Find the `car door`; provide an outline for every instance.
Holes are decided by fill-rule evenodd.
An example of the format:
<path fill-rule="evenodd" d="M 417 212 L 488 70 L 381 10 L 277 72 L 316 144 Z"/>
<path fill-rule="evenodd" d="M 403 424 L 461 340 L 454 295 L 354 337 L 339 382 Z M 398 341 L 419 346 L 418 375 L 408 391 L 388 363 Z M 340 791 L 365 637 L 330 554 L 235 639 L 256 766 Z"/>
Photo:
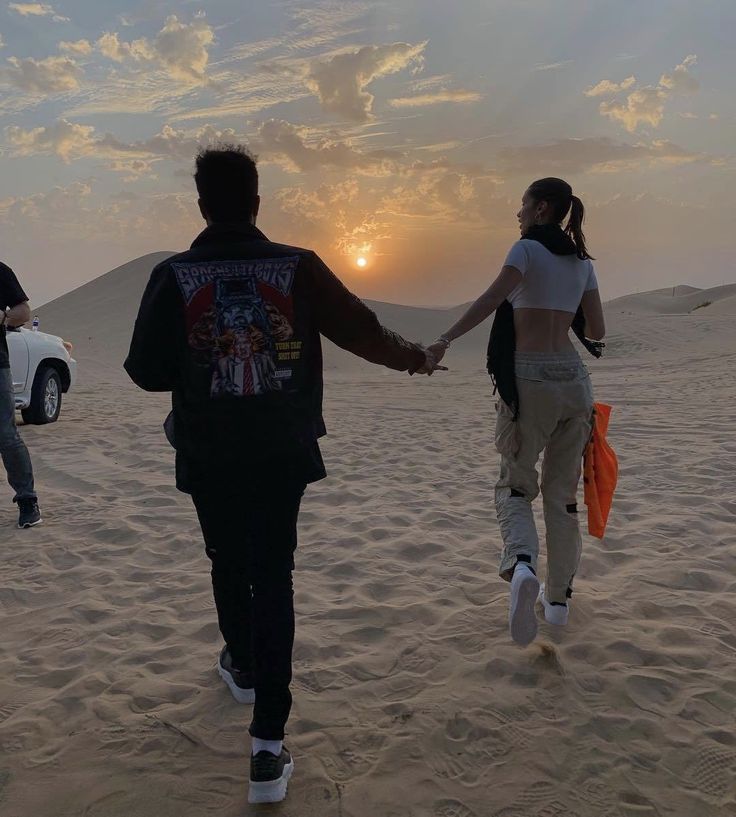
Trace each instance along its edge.
<path fill-rule="evenodd" d="M 26 339 L 22 331 L 7 331 L 7 338 L 10 356 L 11 369 L 14 391 L 16 394 L 23 393 L 26 389 L 29 370 L 29 351 Z"/>

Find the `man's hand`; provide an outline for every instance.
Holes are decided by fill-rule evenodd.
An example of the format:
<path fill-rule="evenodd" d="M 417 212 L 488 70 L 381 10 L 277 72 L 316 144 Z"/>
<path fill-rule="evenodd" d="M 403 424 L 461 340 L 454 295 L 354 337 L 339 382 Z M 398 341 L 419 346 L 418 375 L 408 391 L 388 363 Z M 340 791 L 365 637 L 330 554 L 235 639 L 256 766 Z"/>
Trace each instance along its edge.
<path fill-rule="evenodd" d="M 21 303 L 7 311 L 5 324 L 9 327 L 15 328 L 23 325 L 29 321 L 31 317 L 31 313 L 28 301 Z"/>

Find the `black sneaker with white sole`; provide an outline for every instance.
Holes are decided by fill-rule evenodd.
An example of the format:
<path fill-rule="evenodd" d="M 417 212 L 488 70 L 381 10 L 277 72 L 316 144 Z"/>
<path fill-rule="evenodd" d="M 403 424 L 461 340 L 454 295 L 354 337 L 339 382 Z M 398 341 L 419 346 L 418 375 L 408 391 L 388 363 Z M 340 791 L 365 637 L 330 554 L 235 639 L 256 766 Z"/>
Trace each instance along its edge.
<path fill-rule="evenodd" d="M 294 771 L 294 763 L 291 755 L 287 749 L 283 748 L 279 757 L 264 750 L 251 757 L 250 766 L 250 772 L 249 803 L 275 803 L 280 802 L 286 797 L 288 782 Z"/>
<path fill-rule="evenodd" d="M 255 693 L 253 679 L 250 673 L 240 671 L 233 666 L 232 659 L 226 645 L 222 650 L 218 661 L 217 668 L 219 674 L 225 682 L 230 690 L 233 697 L 238 703 L 245 704 L 253 704 L 255 701 Z"/>
<path fill-rule="evenodd" d="M 19 499 L 17 501 L 19 508 L 19 514 L 18 529 L 24 529 L 34 527 L 42 522 L 41 513 L 36 499 Z"/>

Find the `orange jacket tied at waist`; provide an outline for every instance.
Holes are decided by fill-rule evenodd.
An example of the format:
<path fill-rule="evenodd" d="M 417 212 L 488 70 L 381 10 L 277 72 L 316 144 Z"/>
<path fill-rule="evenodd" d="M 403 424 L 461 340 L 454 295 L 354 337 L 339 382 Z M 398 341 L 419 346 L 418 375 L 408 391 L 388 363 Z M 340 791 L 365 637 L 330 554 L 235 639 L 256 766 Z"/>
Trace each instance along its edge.
<path fill-rule="evenodd" d="M 606 439 L 612 407 L 602 403 L 594 403 L 594 423 L 591 438 L 584 454 L 584 500 L 588 510 L 588 532 L 596 538 L 603 538 L 617 482 L 618 472 L 618 463 L 616 455 Z"/>

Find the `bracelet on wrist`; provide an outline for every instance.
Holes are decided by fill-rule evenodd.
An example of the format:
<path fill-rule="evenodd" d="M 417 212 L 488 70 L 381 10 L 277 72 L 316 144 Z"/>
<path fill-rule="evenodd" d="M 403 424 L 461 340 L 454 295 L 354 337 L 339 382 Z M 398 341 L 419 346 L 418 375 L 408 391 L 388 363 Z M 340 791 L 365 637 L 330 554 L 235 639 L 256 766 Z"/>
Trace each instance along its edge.
<path fill-rule="evenodd" d="M 451 343 L 450 341 L 446 336 L 442 335 L 440 336 L 439 336 L 435 342 L 444 345 L 446 349 L 450 349 Z"/>

